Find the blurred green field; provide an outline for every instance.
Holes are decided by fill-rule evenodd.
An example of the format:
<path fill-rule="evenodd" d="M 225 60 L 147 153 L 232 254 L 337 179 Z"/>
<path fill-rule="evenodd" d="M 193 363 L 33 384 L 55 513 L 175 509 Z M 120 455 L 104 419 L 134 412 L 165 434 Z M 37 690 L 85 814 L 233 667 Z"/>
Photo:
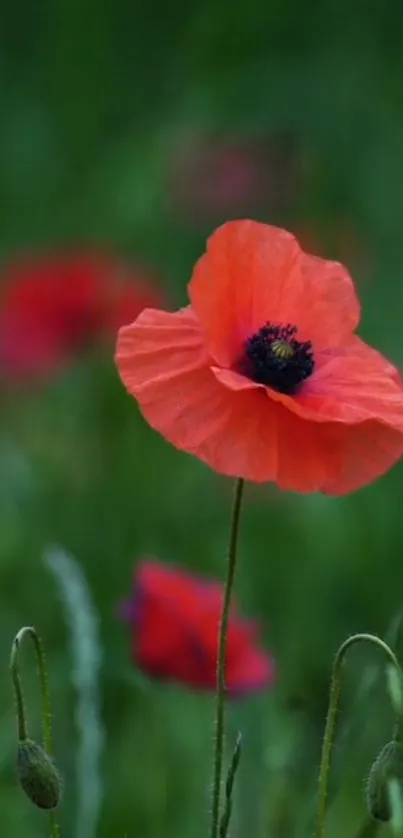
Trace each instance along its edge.
<path fill-rule="evenodd" d="M 171 3 L 43 0 L 36 4 L 23 1 L 4 5 L 0 35 L 0 258 L 62 245 L 100 245 L 156 272 L 172 306 L 182 304 L 191 270 L 211 229 L 230 217 L 255 217 L 302 233 L 328 256 L 345 261 L 356 279 L 364 308 L 361 335 L 402 365 L 403 254 L 402 245 L 403 191 L 403 11 L 396 1 L 382 5 L 289 0 L 283 4 L 261 0 L 198 4 L 175 0 Z M 37 390 L 1 391 L 0 484 L 0 832 L 8 838 L 38 838 L 47 834 L 47 821 L 20 793 L 14 776 L 15 727 L 8 661 L 13 636 L 22 624 L 35 624 L 45 642 L 54 713 L 55 751 L 66 784 L 60 815 L 63 838 L 200 838 L 207 834 L 213 726 L 213 699 L 175 686 L 152 683 L 130 665 L 128 633 L 116 618 L 116 604 L 128 593 L 134 562 L 148 554 L 219 578 L 223 576 L 232 486 L 199 463 L 172 448 L 148 428 L 117 378 L 112 344 L 86 353 Z M 339 644 L 353 631 L 377 632 L 403 654 L 402 465 L 356 495 L 338 499 L 281 494 L 271 487 L 248 487 L 242 525 L 237 595 L 245 612 L 262 620 L 264 640 L 277 661 L 278 684 L 267 693 L 230 705 L 228 728 L 229 746 L 240 728 L 245 736 L 232 831 L 233 838 L 303 838 L 312 834 L 316 786 L 332 659 Z M 357 838 L 365 817 L 362 785 L 374 757 L 393 732 L 382 659 L 373 650 L 354 649 L 345 670 L 337 746 L 334 753 L 327 838 Z M 57 583 L 43 559 L 53 544 L 72 555 L 84 571 L 98 617 L 102 648 L 100 709 L 105 740 L 101 760 L 102 809 L 95 834 L 82 828 L 97 793 L 81 781 L 71 640 Z M 32 733 L 39 737 L 40 708 L 30 655 L 24 653 L 23 671 Z"/>

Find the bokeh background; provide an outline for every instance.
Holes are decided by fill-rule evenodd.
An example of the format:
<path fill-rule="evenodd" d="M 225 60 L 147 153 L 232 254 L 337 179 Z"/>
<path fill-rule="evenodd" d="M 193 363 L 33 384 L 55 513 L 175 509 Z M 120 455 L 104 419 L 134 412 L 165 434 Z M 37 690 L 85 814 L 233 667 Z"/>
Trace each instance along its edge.
<path fill-rule="evenodd" d="M 363 304 L 362 336 L 402 364 L 403 70 L 401 5 L 324 0 L 269 2 L 262 0 L 214 3 L 83 0 L 20 0 L 2 7 L 0 35 L 0 282 L 7 284 L 12 261 L 67 250 L 100 250 L 152 275 L 169 308 L 183 304 L 193 263 L 203 249 L 206 236 L 224 219 L 247 216 L 289 227 L 313 251 L 343 261 L 354 275 Z M 0 810 L 2 835 L 36 838 L 47 834 L 47 821 L 17 790 L 13 764 L 16 745 L 12 693 L 7 671 L 11 640 L 21 625 L 35 623 L 45 643 L 53 703 L 56 758 L 66 780 L 61 814 L 62 838 L 132 838 L 199 838 L 207 833 L 214 699 L 171 684 L 153 683 L 131 665 L 129 633 L 116 617 L 117 602 L 129 592 L 133 567 L 144 554 L 219 578 L 223 575 L 231 495 L 231 484 L 165 443 L 147 427 L 118 380 L 113 361 L 113 335 L 75 353 L 44 378 L 15 381 L 6 366 L 2 369 L 0 457 Z M 339 499 L 281 494 L 271 487 L 248 487 L 243 520 L 237 593 L 244 611 L 262 621 L 264 642 L 275 658 L 278 675 L 275 688 L 229 707 L 228 744 L 242 728 L 244 743 L 232 834 L 277 838 L 311 836 L 315 792 L 332 657 L 339 644 L 353 631 L 375 631 L 402 651 L 400 626 L 403 606 L 402 533 L 403 467 L 398 464 L 390 474 L 353 496 Z M 382 661 L 374 650 L 355 649 L 345 669 L 338 741 L 334 755 L 327 836 L 355 838 L 365 820 L 362 783 L 378 750 L 391 735 L 392 716 Z M 85 578 L 91 603 L 90 626 L 80 624 L 78 634 L 90 669 L 100 651 L 99 689 L 83 722 L 77 714 L 77 648 L 60 583 L 48 560 L 56 553 L 70 555 Z M 32 735 L 39 737 L 40 717 L 32 657 L 24 653 L 23 670 Z M 89 736 L 89 752 L 82 758 L 82 726 Z M 101 646 L 84 646 L 95 629 Z M 91 825 L 100 794 L 101 809 L 96 828 Z M 103 741 L 98 769 L 92 769 L 101 737 Z M 98 704 L 100 727 L 92 715 Z"/>

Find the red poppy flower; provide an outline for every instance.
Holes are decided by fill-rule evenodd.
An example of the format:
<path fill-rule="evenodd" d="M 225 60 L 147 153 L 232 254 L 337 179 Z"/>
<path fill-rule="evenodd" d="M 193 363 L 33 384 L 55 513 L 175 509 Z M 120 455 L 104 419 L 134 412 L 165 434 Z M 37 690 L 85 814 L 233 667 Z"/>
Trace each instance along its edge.
<path fill-rule="evenodd" d="M 216 680 L 217 637 L 223 597 L 222 586 L 217 582 L 202 580 L 195 576 L 151 560 L 145 560 L 135 570 L 133 597 L 121 607 L 121 614 L 132 625 L 132 653 L 134 662 L 149 675 L 156 678 L 174 680 L 196 689 L 204 690 L 215 689 Z M 226 681 L 228 693 L 233 697 L 269 685 L 274 680 L 274 664 L 270 656 L 257 646 L 257 625 L 241 618 L 233 605 L 230 619 L 228 636 Z"/>
<path fill-rule="evenodd" d="M 383 473 L 401 456 L 403 449 L 403 389 L 396 368 L 354 334 L 361 313 L 350 275 L 341 264 L 305 254 L 290 232 L 248 220 L 226 223 L 211 236 L 206 254 L 197 262 L 189 288 L 191 305 L 174 313 L 146 309 L 133 324 L 120 329 L 116 359 L 124 385 L 137 400 L 147 421 L 174 445 L 200 458 L 218 472 L 255 481 L 274 481 L 283 489 L 341 494 L 355 490 Z"/>
<path fill-rule="evenodd" d="M 129 275 L 122 265 L 102 254 L 78 253 L 63 253 L 18 261 L 4 269 L 4 276 L 0 289 L 0 365 L 3 376 L 11 378 L 27 377 L 46 374 L 62 363 L 75 351 L 102 335 L 115 333 L 120 326 L 133 320 L 145 306 L 162 304 L 162 297 L 143 275 Z"/>

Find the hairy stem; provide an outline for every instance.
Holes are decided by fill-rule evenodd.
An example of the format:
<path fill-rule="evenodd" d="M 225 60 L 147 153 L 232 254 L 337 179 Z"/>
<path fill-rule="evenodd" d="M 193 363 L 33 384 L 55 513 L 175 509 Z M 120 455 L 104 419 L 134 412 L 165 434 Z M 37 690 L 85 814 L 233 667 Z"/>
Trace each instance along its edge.
<path fill-rule="evenodd" d="M 340 647 L 335 656 L 332 673 L 330 691 L 328 711 L 323 742 L 319 778 L 319 784 L 315 838 L 324 838 L 327 792 L 331 753 L 334 741 L 341 684 L 341 670 L 346 655 L 351 646 L 361 642 L 366 642 L 378 647 L 385 654 L 389 661 L 395 668 L 401 680 L 402 674 L 400 666 L 396 657 L 388 645 L 377 636 L 360 632 L 348 638 Z M 394 738 L 399 737 L 401 729 L 401 717 L 397 713 L 395 725 Z"/>
<path fill-rule="evenodd" d="M 19 741 L 23 741 L 27 738 L 28 732 L 24 704 L 22 686 L 20 675 L 18 658 L 20 647 L 25 637 L 30 637 L 35 651 L 40 689 L 42 709 L 43 741 L 44 749 L 48 755 L 52 755 L 52 737 L 51 708 L 47 677 L 44 651 L 39 636 L 34 628 L 26 626 L 20 629 L 13 641 L 10 660 L 10 667 L 16 700 L 17 714 L 17 728 Z M 49 814 L 50 834 L 51 838 L 59 838 L 60 833 L 56 815 L 53 809 Z"/>

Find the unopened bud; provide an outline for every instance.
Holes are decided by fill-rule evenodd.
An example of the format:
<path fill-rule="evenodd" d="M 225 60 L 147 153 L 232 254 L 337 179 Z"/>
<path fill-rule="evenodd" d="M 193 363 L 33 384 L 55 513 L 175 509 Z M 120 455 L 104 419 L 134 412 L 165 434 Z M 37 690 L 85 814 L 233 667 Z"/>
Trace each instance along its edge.
<path fill-rule="evenodd" d="M 366 799 L 368 811 L 374 819 L 383 822 L 387 822 L 391 820 L 392 814 L 390 800 L 389 784 L 392 779 L 397 780 L 399 784 L 403 784 L 403 745 L 395 741 L 391 741 L 385 745 L 375 760 L 370 771 L 366 787 Z"/>
<path fill-rule="evenodd" d="M 61 780 L 54 763 L 50 756 L 46 753 L 42 747 L 29 738 L 19 742 L 17 756 L 17 774 L 21 788 L 29 798 L 38 808 L 50 810 L 57 807 L 61 797 Z"/>

